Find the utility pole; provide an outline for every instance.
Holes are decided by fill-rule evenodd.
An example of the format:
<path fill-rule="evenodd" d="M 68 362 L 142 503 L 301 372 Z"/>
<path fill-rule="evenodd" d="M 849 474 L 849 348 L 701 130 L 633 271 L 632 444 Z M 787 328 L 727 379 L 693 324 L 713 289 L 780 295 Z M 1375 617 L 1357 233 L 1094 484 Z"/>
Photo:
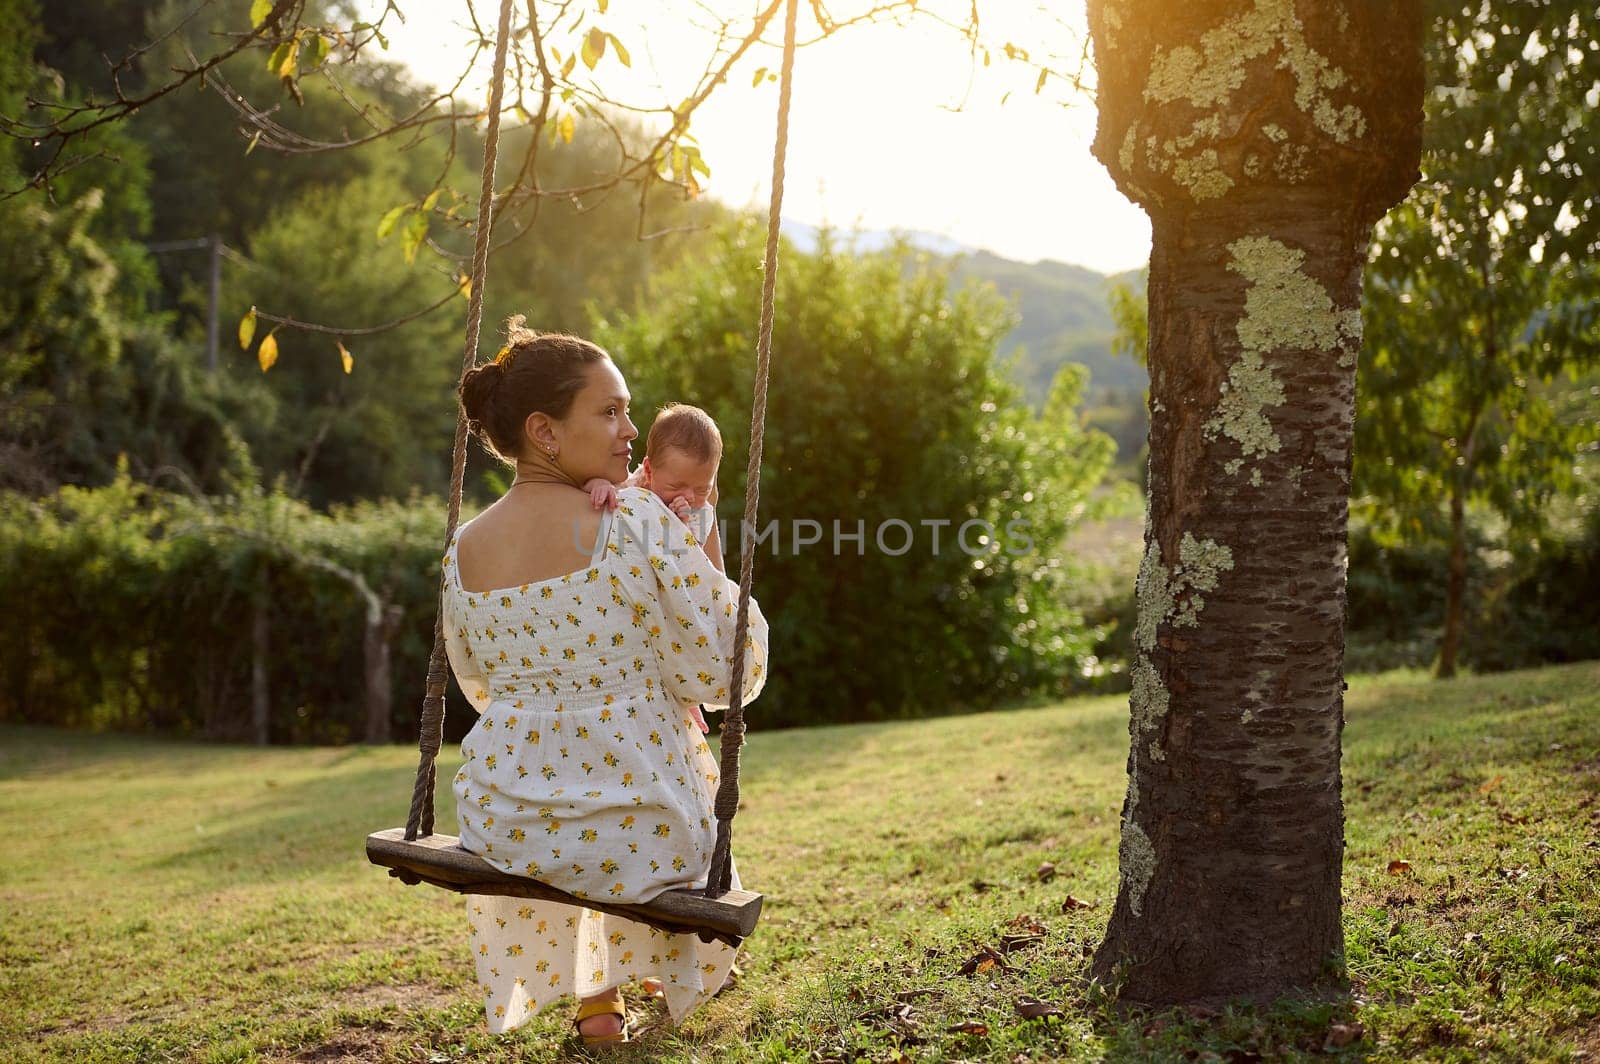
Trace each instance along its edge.
<path fill-rule="evenodd" d="M 209 287 L 207 330 L 207 365 L 210 372 L 215 373 L 218 367 L 219 349 L 219 330 L 221 265 L 223 246 L 220 234 L 212 234 L 208 241 L 210 254 Z"/>
<path fill-rule="evenodd" d="M 202 238 L 152 243 L 147 245 L 147 249 L 153 253 L 205 249 L 209 251 L 208 305 L 207 312 L 207 366 L 209 371 L 214 372 L 218 369 L 220 342 L 220 306 L 221 262 L 226 249 L 219 233 Z"/>

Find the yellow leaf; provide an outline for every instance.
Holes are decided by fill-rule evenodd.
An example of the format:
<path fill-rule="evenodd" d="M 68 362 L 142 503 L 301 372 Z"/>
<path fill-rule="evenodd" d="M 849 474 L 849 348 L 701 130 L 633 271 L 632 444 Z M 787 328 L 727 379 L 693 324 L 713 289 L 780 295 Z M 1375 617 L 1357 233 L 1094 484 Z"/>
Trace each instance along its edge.
<path fill-rule="evenodd" d="M 377 229 L 377 239 L 382 242 L 392 231 L 402 215 L 409 209 L 408 205 L 402 205 L 391 208 L 382 218 Z"/>
<path fill-rule="evenodd" d="M 1035 88 L 1036 95 L 1041 92 L 1046 83 L 1048 75 L 1048 70 L 1042 69 L 1039 74 Z"/>
<path fill-rule="evenodd" d="M 295 72 L 299 49 L 299 38 L 293 38 L 278 45 L 271 54 L 269 58 L 268 69 L 275 73 L 279 78 L 292 78 Z"/>
<path fill-rule="evenodd" d="M 562 115 L 558 122 L 558 134 L 565 143 L 571 143 L 575 134 L 575 117 L 570 111 Z"/>
<path fill-rule="evenodd" d="M 247 350 L 252 342 L 256 325 L 256 309 L 253 305 L 240 321 L 238 328 L 238 337 L 241 349 Z"/>
<path fill-rule="evenodd" d="M 462 274 L 458 279 L 458 288 L 463 296 L 470 299 L 472 291 L 472 277 L 468 274 Z"/>
<path fill-rule="evenodd" d="M 581 50 L 581 58 L 588 69 L 593 70 L 604 54 L 608 40 L 607 34 L 597 27 L 589 29 L 582 43 Z"/>
<path fill-rule="evenodd" d="M 279 355 L 274 333 L 269 333 L 261 342 L 258 349 L 258 362 L 263 373 L 267 372 L 275 363 Z"/>
<path fill-rule="evenodd" d="M 252 28 L 259 28 L 271 12 L 274 6 L 273 0 L 254 0 L 251 7 L 250 15 Z"/>
<path fill-rule="evenodd" d="M 337 342 L 338 351 L 340 355 L 344 371 L 347 375 L 351 373 L 353 368 L 353 357 L 349 351 L 342 342 Z"/>
<path fill-rule="evenodd" d="M 631 68 L 631 56 L 618 38 L 613 34 L 607 34 L 610 43 L 619 61 L 626 67 Z"/>

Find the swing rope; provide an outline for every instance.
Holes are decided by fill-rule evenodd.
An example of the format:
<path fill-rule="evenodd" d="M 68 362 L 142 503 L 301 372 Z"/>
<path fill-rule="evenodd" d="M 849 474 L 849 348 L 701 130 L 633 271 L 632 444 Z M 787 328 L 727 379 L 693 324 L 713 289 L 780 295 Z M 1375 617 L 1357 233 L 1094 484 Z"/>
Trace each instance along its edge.
<path fill-rule="evenodd" d="M 748 545 L 756 527 L 774 315 L 781 215 L 784 185 L 793 66 L 795 51 L 798 0 L 788 0 L 767 231 L 749 452 L 746 476 L 746 498 L 741 541 L 739 594 L 730 702 L 721 727 L 720 780 L 713 807 L 718 829 L 706 889 L 707 897 L 726 892 L 731 888 L 732 867 L 731 854 L 732 820 L 739 806 L 740 748 L 744 741 L 743 694 L 747 633 L 755 551 Z"/>
<path fill-rule="evenodd" d="M 513 0 L 501 0 L 496 38 L 472 266 L 467 323 L 461 377 L 474 367 L 479 339 L 493 209 L 495 168 L 497 161 L 504 77 Z M 429 661 L 420 727 L 420 760 L 405 835 L 407 842 L 434 832 L 435 761 L 443 741 L 443 726 L 448 663 L 446 658 L 442 608 L 436 611 L 433 645 Z M 466 456 L 467 422 L 465 412 L 459 405 L 454 437 L 446 535 L 446 550 L 458 526 Z"/>

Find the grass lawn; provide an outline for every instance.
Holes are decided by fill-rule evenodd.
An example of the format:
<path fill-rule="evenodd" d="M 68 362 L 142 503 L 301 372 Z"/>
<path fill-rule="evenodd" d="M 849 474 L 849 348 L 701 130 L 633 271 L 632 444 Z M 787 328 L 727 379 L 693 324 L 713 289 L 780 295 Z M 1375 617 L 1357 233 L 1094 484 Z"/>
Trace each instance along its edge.
<path fill-rule="evenodd" d="M 921 1061 L 1414 1059 L 1600 1060 L 1600 662 L 1438 683 L 1405 671 L 1352 680 L 1346 734 L 1348 999 L 1120 1016 L 1083 977 L 1114 894 L 1116 833 L 1127 747 L 1125 695 L 931 721 L 751 734 L 734 843 L 746 881 L 768 895 L 763 925 L 749 943 L 744 982 L 675 1031 L 656 1024 L 622 1060 Z M 425 887 L 406 888 L 363 859 L 365 833 L 404 822 L 417 755 L 409 747 L 256 750 L 0 725 L 0 811 L 9 830 L 0 876 L 0 1059 L 96 1061 L 541 1061 L 576 1057 L 566 1008 L 556 1007 L 510 1036 L 485 1033 L 460 897 Z M 983 947 L 998 947 L 1005 963 L 957 974 Z M 1061 1014 L 1024 1020 L 1016 1003 L 1030 995 Z M 448 787 L 441 786 L 440 824 L 455 830 Z M 444 782 L 456 771 L 456 750 L 448 746 L 438 768 Z"/>

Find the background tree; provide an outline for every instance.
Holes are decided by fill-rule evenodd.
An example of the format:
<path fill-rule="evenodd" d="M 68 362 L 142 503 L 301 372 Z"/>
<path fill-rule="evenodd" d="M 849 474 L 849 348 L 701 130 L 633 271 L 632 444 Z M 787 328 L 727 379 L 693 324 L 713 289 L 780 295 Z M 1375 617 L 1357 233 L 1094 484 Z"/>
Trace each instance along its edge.
<path fill-rule="evenodd" d="M 1592 120 L 1600 78 L 1600 44 L 1592 35 L 1592 6 L 1574 2 L 1497 4 L 1487 16 L 1479 4 L 1436 2 L 1429 4 L 1427 120 L 1421 182 L 1409 199 L 1382 223 L 1364 286 L 1366 341 L 1360 373 L 1356 485 L 1362 511 L 1376 524 L 1412 542 L 1448 544 L 1443 638 L 1436 658 L 1439 677 L 1455 674 L 1469 607 L 1467 513 L 1473 507 L 1496 515 L 1513 541 L 1540 536 L 1551 496 L 1575 490 L 1577 454 L 1600 435 L 1594 416 L 1559 417 L 1561 382 L 1600 366 L 1600 232 L 1596 229 L 1600 136 Z"/>
<path fill-rule="evenodd" d="M 1132 672 L 1130 780 L 1121 823 L 1119 894 L 1093 970 L 1132 1000 L 1165 1003 L 1241 995 L 1272 996 L 1316 981 L 1339 963 L 1343 826 L 1340 774 L 1345 544 L 1361 273 L 1371 226 L 1414 182 L 1421 135 L 1421 3 L 1322 5 L 1282 0 L 1191 4 L 1090 0 L 1089 19 L 1099 80 L 1096 155 L 1153 222 L 1149 287 L 1150 489 Z"/>

